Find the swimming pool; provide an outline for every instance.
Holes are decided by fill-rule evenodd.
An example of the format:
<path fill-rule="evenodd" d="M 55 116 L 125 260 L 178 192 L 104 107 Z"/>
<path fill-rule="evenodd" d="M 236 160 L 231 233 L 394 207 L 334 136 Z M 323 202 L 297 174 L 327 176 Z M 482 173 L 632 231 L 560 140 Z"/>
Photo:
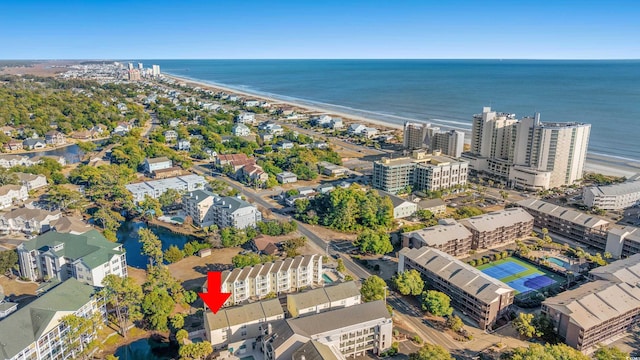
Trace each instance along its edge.
<path fill-rule="evenodd" d="M 567 269 L 570 267 L 570 264 L 567 262 L 557 258 L 553 257 L 548 257 L 547 260 L 548 261 L 551 263 L 555 264 L 564 268 Z"/>
<path fill-rule="evenodd" d="M 323 274 L 322 277 L 323 278 L 325 283 L 329 284 L 333 282 L 333 281 L 327 274 Z"/>

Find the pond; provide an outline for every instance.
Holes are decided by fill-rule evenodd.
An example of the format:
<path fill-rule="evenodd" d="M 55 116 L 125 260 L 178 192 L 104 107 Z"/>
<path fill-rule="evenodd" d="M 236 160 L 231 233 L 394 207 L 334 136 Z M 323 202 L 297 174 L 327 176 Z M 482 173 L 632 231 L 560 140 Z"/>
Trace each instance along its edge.
<path fill-rule="evenodd" d="M 139 241 L 138 230 L 147 226 L 144 222 L 134 221 L 127 220 L 123 222 L 117 232 L 118 242 L 122 243 L 125 250 L 128 265 L 137 268 L 145 269 L 149 263 L 148 257 L 142 254 L 142 245 Z M 186 243 L 192 240 L 189 236 L 174 233 L 164 228 L 151 225 L 149 227 L 161 241 L 163 250 L 168 249 L 171 245 L 175 245 L 182 250 Z"/>
<path fill-rule="evenodd" d="M 118 357 L 121 360 L 167 360 L 177 358 L 177 348 L 169 343 L 160 341 L 152 338 L 141 339 L 124 346 L 118 348 L 114 355 Z"/>
<path fill-rule="evenodd" d="M 61 156 L 65 158 L 67 163 L 71 164 L 80 162 L 84 153 L 76 144 L 74 144 L 67 146 L 58 148 L 50 150 L 45 150 L 34 152 L 30 152 L 23 154 L 29 157 L 42 156 Z M 101 139 L 102 140 L 94 140 L 95 144 L 99 146 L 105 143 L 105 140 Z"/>

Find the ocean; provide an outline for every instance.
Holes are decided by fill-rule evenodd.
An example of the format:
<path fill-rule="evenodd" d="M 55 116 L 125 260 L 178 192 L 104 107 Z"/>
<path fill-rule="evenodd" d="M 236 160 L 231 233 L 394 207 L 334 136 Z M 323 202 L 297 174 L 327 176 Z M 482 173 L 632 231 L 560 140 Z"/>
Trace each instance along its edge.
<path fill-rule="evenodd" d="M 589 152 L 621 159 L 640 160 L 640 146 L 637 139 L 640 135 L 640 61 L 463 60 L 143 60 L 146 66 L 159 63 L 161 72 L 254 93 L 316 106 L 402 125 L 405 120 L 428 122 L 448 128 L 470 131 L 471 115 L 482 112 L 483 106 L 490 106 L 497 111 L 514 113 L 519 117 L 540 113 L 543 122 L 582 122 L 592 124 Z"/>

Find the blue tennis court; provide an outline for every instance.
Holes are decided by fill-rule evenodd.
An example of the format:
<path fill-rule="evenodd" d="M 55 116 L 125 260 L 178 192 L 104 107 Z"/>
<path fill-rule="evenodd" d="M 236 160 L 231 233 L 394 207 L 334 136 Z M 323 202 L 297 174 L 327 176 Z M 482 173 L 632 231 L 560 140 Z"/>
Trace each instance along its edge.
<path fill-rule="evenodd" d="M 532 290 L 538 290 L 553 284 L 556 282 L 545 275 L 533 274 L 505 283 L 516 290 L 520 293 L 525 293 Z"/>
<path fill-rule="evenodd" d="M 497 279 L 502 279 L 518 273 L 523 272 L 528 269 L 514 262 L 503 262 L 505 263 L 497 264 L 492 267 L 487 268 L 482 270 L 485 274 Z"/>

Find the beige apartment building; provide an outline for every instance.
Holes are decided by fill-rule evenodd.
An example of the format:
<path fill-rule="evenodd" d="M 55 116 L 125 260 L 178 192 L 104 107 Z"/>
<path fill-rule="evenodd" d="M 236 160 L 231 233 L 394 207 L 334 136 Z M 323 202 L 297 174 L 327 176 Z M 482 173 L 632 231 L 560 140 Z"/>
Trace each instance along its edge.
<path fill-rule="evenodd" d="M 314 254 L 290 258 L 253 266 L 223 271 L 222 276 L 222 282 L 221 291 L 233 294 L 226 301 L 225 306 L 240 304 L 246 301 L 263 299 L 270 293 L 277 294 L 293 292 L 305 288 L 316 286 L 323 284 L 322 273 L 322 255 Z"/>
<path fill-rule="evenodd" d="M 440 250 L 456 257 L 469 255 L 468 254 L 471 249 L 472 239 L 472 233 L 466 227 L 452 219 L 440 219 L 438 225 L 402 234 L 402 245 L 406 248 L 414 248 L 419 249 L 426 246 Z"/>
<path fill-rule="evenodd" d="M 514 300 L 515 290 L 507 285 L 489 276 L 448 254 L 432 248 L 425 247 L 418 249 L 403 248 L 399 253 L 398 272 L 414 269 L 422 274 L 430 288 L 445 293 L 450 297 L 452 306 L 462 312 L 478 323 L 479 328 L 486 330 L 500 317 L 506 314 Z"/>
<path fill-rule="evenodd" d="M 511 208 L 461 220 L 460 223 L 472 232 L 472 249 L 488 249 L 496 246 L 513 242 L 516 240 L 530 235 L 533 229 L 534 218 L 522 208 Z"/>
<path fill-rule="evenodd" d="M 558 334 L 566 344 L 584 352 L 588 353 L 596 349 L 600 343 L 605 343 L 615 337 L 623 334 L 636 325 L 640 319 L 640 288 L 625 282 L 617 282 L 598 280 L 581 286 L 576 289 L 567 291 L 544 301 L 542 305 L 542 313 L 547 315 L 553 322 Z"/>
<path fill-rule="evenodd" d="M 415 190 L 430 191 L 434 191 L 451 188 L 457 185 L 465 185 L 467 181 L 467 175 L 468 163 L 465 161 L 459 161 L 451 157 L 440 155 L 440 151 L 430 155 L 424 151 L 418 150 L 413 152 L 411 157 L 405 157 L 393 159 L 389 158 L 382 158 L 382 160 L 374 162 L 373 175 L 372 183 L 375 188 L 392 193 L 396 193 L 410 185 Z"/>
<path fill-rule="evenodd" d="M 295 317 L 314 314 L 329 310 L 357 305 L 361 303 L 361 295 L 360 291 L 353 281 L 338 284 L 287 295 L 287 309 L 291 317 Z"/>
<path fill-rule="evenodd" d="M 610 222 L 597 216 L 583 213 L 547 202 L 531 198 L 516 202 L 518 206 L 523 208 L 534 217 L 534 226 L 538 228 L 547 228 L 550 232 L 574 241 L 584 245 L 591 246 L 601 251 L 605 251 L 607 242 L 608 231 L 611 227 Z"/>

